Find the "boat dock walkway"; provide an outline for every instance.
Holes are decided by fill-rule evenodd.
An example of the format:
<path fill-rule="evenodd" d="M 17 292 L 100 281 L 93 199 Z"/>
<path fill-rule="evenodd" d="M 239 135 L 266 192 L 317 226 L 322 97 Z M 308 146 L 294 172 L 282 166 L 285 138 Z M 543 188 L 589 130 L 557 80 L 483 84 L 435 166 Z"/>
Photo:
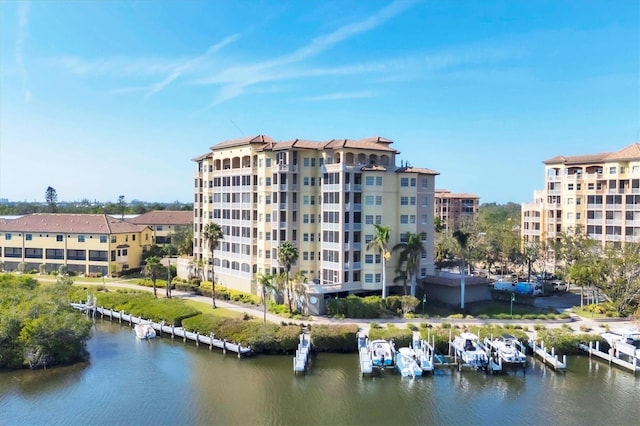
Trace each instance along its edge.
<path fill-rule="evenodd" d="M 433 371 L 434 367 L 434 344 L 429 342 L 429 336 L 426 340 L 421 338 L 421 335 L 419 331 L 414 331 L 412 338 L 412 346 L 417 356 L 417 361 L 422 370 L 428 372 Z"/>
<path fill-rule="evenodd" d="M 218 348 L 222 350 L 225 355 L 227 351 L 235 353 L 240 357 L 243 355 L 251 355 L 251 347 L 244 347 L 238 344 L 227 342 L 225 338 L 221 340 L 214 337 L 214 332 L 207 335 L 202 335 L 197 332 L 190 332 L 181 327 L 168 326 L 163 323 L 156 323 L 146 319 L 127 314 L 121 311 L 115 311 L 91 304 L 83 303 L 71 303 L 72 307 L 86 312 L 94 317 L 99 313 L 103 319 L 106 316 L 112 320 L 117 319 L 120 323 L 124 322 L 130 325 L 142 324 L 150 324 L 158 333 L 165 333 L 171 335 L 172 339 L 176 337 L 182 338 L 184 342 L 188 341 L 194 341 L 198 347 L 201 344 L 208 345 L 209 349 Z"/>
<path fill-rule="evenodd" d="M 357 343 L 359 359 L 359 363 L 361 375 L 367 374 L 372 375 L 373 373 L 373 364 L 370 353 L 368 343 L 368 337 L 365 331 L 360 330 L 357 334 Z"/>
<path fill-rule="evenodd" d="M 608 353 L 600 351 L 600 342 L 596 341 L 594 346 L 594 342 L 589 342 L 589 345 L 582 344 L 578 345 L 580 349 L 588 353 L 590 357 L 594 355 L 606 361 L 610 364 L 613 364 L 628 370 L 632 372 L 634 375 L 640 373 L 640 366 L 637 358 L 633 356 L 632 362 L 626 361 L 620 358 L 618 353 L 612 348 Z"/>
<path fill-rule="evenodd" d="M 311 344 L 310 335 L 307 331 L 300 334 L 299 340 L 300 339 L 295 355 L 293 359 L 293 368 L 294 374 L 302 373 L 306 373 L 310 360 Z"/>
<path fill-rule="evenodd" d="M 537 346 L 537 344 L 534 340 L 530 339 L 528 343 L 529 348 L 533 351 L 534 355 L 538 355 L 544 362 L 545 364 L 549 366 L 555 370 L 566 370 L 567 364 L 567 360 L 566 355 L 563 355 L 562 362 L 558 360 L 558 356 L 555 352 L 555 348 L 552 347 L 550 353 L 547 353 L 546 349 L 543 342 L 541 342 L 541 346 Z"/>

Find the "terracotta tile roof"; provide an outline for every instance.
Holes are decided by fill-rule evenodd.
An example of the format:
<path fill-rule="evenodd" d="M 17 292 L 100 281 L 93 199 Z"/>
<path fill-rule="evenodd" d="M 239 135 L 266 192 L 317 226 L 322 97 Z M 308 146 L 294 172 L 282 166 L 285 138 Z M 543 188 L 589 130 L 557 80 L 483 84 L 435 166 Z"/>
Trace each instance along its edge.
<path fill-rule="evenodd" d="M 157 210 L 142 214 L 133 218 L 127 220 L 127 222 L 139 225 L 189 225 L 193 224 L 193 211 L 177 211 Z"/>
<path fill-rule="evenodd" d="M 474 194 L 468 193 L 451 193 L 450 191 L 446 190 L 436 190 L 435 193 L 435 198 L 439 198 L 462 199 L 479 199 L 480 197 Z"/>
<path fill-rule="evenodd" d="M 306 140 L 297 139 L 290 141 L 285 141 L 279 142 L 273 145 L 273 151 L 284 150 L 293 148 L 302 149 L 307 149 L 322 150 L 325 144 L 321 142 Z"/>
<path fill-rule="evenodd" d="M 230 140 L 222 142 L 210 147 L 211 150 L 215 150 L 250 144 L 256 144 L 263 145 L 273 143 L 273 139 L 268 136 L 264 135 L 257 135 L 257 136 L 241 138 L 240 139 Z"/>
<path fill-rule="evenodd" d="M 208 153 L 198 156 L 191 160 L 196 162 L 201 161 L 205 159 L 213 157 L 212 156 L 212 152 L 208 152 Z"/>
<path fill-rule="evenodd" d="M 400 152 L 388 146 L 393 142 L 387 139 L 380 137 L 371 137 L 359 140 L 343 139 L 334 139 L 325 143 L 325 148 L 332 149 L 346 148 L 361 149 L 383 151 L 399 154 Z"/>
<path fill-rule="evenodd" d="M 636 160 L 640 160 L 640 143 L 635 143 L 626 147 L 619 151 L 613 153 L 607 156 L 606 161 L 615 161 Z"/>
<path fill-rule="evenodd" d="M 42 213 L 27 215 L 19 218 L 0 223 L 0 232 L 22 232 L 45 233 L 106 234 L 118 233 L 139 232 L 145 229 L 146 226 L 129 223 L 105 214 L 57 214 Z"/>
<path fill-rule="evenodd" d="M 569 156 L 557 156 L 542 162 L 545 164 L 559 164 L 572 165 L 596 163 L 603 163 L 609 161 L 640 160 L 640 143 L 634 143 L 618 151 L 612 152 L 607 152 L 592 154 Z"/>
<path fill-rule="evenodd" d="M 409 166 L 411 167 L 403 167 L 396 169 L 396 173 L 413 173 L 420 174 L 435 175 L 439 175 L 440 173 L 436 171 L 426 168 L 419 168 L 413 167 Z"/>

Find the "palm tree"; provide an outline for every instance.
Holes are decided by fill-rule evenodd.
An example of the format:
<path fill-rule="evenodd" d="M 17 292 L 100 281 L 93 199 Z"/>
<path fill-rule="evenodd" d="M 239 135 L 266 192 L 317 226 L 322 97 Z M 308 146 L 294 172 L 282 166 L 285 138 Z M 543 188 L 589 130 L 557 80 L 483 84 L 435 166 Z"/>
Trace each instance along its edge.
<path fill-rule="evenodd" d="M 205 225 L 203 232 L 203 237 L 207 242 L 209 248 L 211 252 L 211 256 L 210 260 L 211 264 L 212 293 L 212 306 L 215 310 L 216 307 L 215 298 L 215 287 L 214 264 L 214 250 L 218 248 L 220 241 L 224 239 L 224 235 L 221 227 L 218 223 L 210 222 Z"/>
<path fill-rule="evenodd" d="M 291 269 L 291 265 L 297 261 L 298 257 L 298 251 L 296 247 L 289 241 L 283 241 L 280 245 L 278 249 L 278 262 L 284 267 L 286 275 L 286 280 L 285 284 L 286 294 L 287 302 L 288 300 L 289 311 L 292 312 L 292 306 L 291 301 L 292 297 L 292 292 L 290 288 L 289 275 Z"/>
<path fill-rule="evenodd" d="M 376 249 L 382 256 L 382 299 L 386 299 L 386 261 L 390 258 L 391 254 L 386 248 L 390 235 L 391 230 L 389 225 L 384 225 L 374 224 L 375 230 L 375 237 L 368 243 L 367 250 L 372 248 Z"/>
<path fill-rule="evenodd" d="M 146 263 L 144 268 L 144 272 L 145 276 L 149 277 L 152 282 L 153 288 L 154 297 L 158 298 L 157 297 L 157 292 L 156 281 L 159 277 L 162 272 L 162 266 L 160 260 L 157 256 L 151 256 L 146 259 Z"/>
<path fill-rule="evenodd" d="M 418 273 L 420 264 L 420 260 L 425 250 L 422 240 L 422 235 L 414 233 L 406 233 L 407 242 L 397 244 L 392 250 L 400 250 L 399 266 L 406 262 L 406 275 L 411 285 L 411 296 L 415 296 L 416 284 L 416 280 Z M 405 285 L 405 296 L 406 294 L 406 283 Z"/>
<path fill-rule="evenodd" d="M 467 251 L 469 238 L 471 234 L 459 229 L 454 231 L 452 235 L 458 244 L 460 250 L 461 262 L 460 273 L 461 271 L 461 309 L 464 309 L 465 295 L 465 256 Z"/>
<path fill-rule="evenodd" d="M 267 300 L 267 293 L 272 293 L 276 291 L 275 277 L 270 274 L 266 273 L 264 274 L 257 274 L 256 278 L 257 278 L 259 284 L 261 285 L 262 289 L 263 313 L 263 322 L 266 323 L 266 316 L 267 306 L 266 308 Z"/>

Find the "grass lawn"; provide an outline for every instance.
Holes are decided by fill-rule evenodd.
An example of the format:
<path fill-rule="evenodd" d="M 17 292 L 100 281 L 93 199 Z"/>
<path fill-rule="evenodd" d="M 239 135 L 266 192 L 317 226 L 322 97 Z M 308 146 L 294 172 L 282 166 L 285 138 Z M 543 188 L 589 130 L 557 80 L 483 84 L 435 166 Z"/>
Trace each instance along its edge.
<path fill-rule="evenodd" d="M 486 315 L 490 317 L 502 314 L 509 316 L 511 307 L 509 302 L 489 300 L 489 301 L 476 302 L 467 304 L 466 309 L 467 313 L 475 317 L 482 315 Z M 426 308 L 426 316 L 431 317 L 438 317 L 445 318 L 451 315 L 460 314 L 459 308 L 453 308 L 435 301 L 427 303 Z M 555 313 L 555 311 L 542 308 L 513 303 L 513 314 L 517 315 Z M 420 304 L 416 309 L 417 316 L 421 316 L 422 312 Z"/>
<path fill-rule="evenodd" d="M 244 316 L 244 314 L 236 311 L 218 307 L 216 309 L 212 309 L 210 301 L 207 303 L 189 299 L 182 299 L 184 302 L 186 304 L 205 314 L 210 315 L 217 317 L 224 318 L 239 318 Z"/>
<path fill-rule="evenodd" d="M 585 309 L 577 306 L 572 308 L 572 312 L 573 312 L 580 316 L 584 318 L 592 318 L 597 319 L 608 318 L 606 314 L 603 314 L 591 311 L 588 311 Z"/>

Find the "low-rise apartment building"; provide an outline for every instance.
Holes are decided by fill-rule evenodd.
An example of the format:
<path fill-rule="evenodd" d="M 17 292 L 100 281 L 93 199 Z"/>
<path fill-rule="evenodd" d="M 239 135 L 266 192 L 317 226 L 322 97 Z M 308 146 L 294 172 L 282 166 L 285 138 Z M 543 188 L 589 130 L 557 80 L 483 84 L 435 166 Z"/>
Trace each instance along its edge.
<path fill-rule="evenodd" d="M 442 228 L 442 232 L 448 232 L 457 229 L 462 222 L 476 220 L 479 210 L 479 196 L 469 193 L 453 193 L 446 189 L 436 189 L 435 194 L 435 218 L 439 219 Z"/>
<path fill-rule="evenodd" d="M 388 249 L 405 240 L 408 233 L 421 233 L 425 251 L 420 263 L 419 277 L 433 274 L 434 206 L 435 171 L 426 168 L 400 167 L 395 164 L 398 151 L 391 147 L 392 141 L 379 137 L 357 140 L 340 139 L 323 142 L 300 140 L 276 142 L 266 135 L 223 142 L 211 147 L 209 152 L 196 158 L 194 213 L 194 256 L 208 262 L 211 255 L 203 236 L 203 228 L 210 221 L 221 225 L 224 237 L 214 255 L 216 281 L 227 287 L 255 293 L 257 288 L 254 278 L 256 273 L 277 273 L 282 268 L 277 259 L 277 247 L 284 241 L 291 241 L 298 249 L 299 257 L 291 273 L 303 272 L 309 285 L 322 294 L 339 294 L 381 291 L 382 285 L 381 254 L 367 248 L 368 242 L 374 238 L 374 224 L 389 225 L 391 229 Z M 393 286 L 398 257 L 395 252 L 386 267 L 387 286 Z"/>
<path fill-rule="evenodd" d="M 557 156 L 544 161 L 544 189 L 534 191 L 534 202 L 522 204 L 521 217 L 521 225 L 523 242 L 557 240 L 563 233 L 581 228 L 587 236 L 600 242 L 603 248 L 607 246 L 620 247 L 627 243 L 640 243 L 640 143 L 634 143 L 618 151 L 570 156 Z"/>
<path fill-rule="evenodd" d="M 68 270 L 81 274 L 117 274 L 127 270 L 143 266 L 143 255 L 152 245 L 152 230 L 147 226 L 133 224 L 104 214 L 30 214 L 19 218 L 0 221 L 0 261 L 6 271 L 18 270 L 20 264 L 24 264 L 24 271 L 39 270 L 43 264 L 47 272 L 57 270 L 60 265 L 66 265 Z"/>
<path fill-rule="evenodd" d="M 126 220 L 129 223 L 148 226 L 153 230 L 153 242 L 158 245 L 164 245 L 171 244 L 171 238 L 178 228 L 183 227 L 187 227 L 187 229 L 191 229 L 193 225 L 193 211 L 189 210 L 185 211 L 153 210 Z"/>

